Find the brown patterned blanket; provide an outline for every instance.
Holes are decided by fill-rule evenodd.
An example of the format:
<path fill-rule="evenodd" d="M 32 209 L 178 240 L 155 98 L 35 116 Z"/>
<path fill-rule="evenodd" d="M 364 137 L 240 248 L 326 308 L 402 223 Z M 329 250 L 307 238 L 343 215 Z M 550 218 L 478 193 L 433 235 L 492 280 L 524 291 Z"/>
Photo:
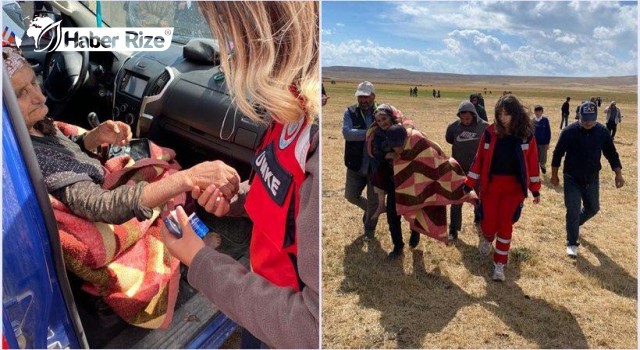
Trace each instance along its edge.
<path fill-rule="evenodd" d="M 452 204 L 458 204 L 466 202 L 477 203 L 476 192 L 464 193 L 463 186 L 466 175 L 456 160 L 440 153 L 433 142 L 428 139 L 426 135 L 416 129 L 409 124 L 403 122 L 407 131 L 407 136 L 399 159 L 394 160 L 393 166 L 397 212 L 408 221 L 412 229 L 435 239 L 446 243 L 448 239 L 446 206 Z M 377 126 L 374 126 L 367 131 L 367 142 L 371 144 L 373 135 Z"/>

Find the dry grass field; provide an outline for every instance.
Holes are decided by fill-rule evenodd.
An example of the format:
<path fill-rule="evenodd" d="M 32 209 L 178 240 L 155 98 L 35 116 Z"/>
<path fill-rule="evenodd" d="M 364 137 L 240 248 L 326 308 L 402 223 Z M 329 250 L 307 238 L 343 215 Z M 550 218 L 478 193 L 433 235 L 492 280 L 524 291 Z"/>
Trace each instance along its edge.
<path fill-rule="evenodd" d="M 548 163 L 549 170 L 552 151 L 559 134 L 560 107 L 567 95 L 572 97 L 571 108 L 574 112 L 579 100 L 598 95 L 604 98 L 600 113 L 612 98 L 616 100 L 624 115 L 615 143 L 621 158 L 626 186 L 615 190 L 612 171 L 604 157 L 600 191 L 601 211 L 582 227 L 580 254 L 576 260 L 565 257 L 565 214 L 562 185 L 554 189 L 550 183 L 550 171 L 544 176 L 541 203 L 536 206 L 527 198 L 521 220 L 515 225 L 506 283 L 491 282 L 491 258 L 480 256 L 477 250 L 478 236 L 472 221 L 471 205 L 463 206 L 463 230 L 456 244 L 447 246 L 423 236 L 418 248 L 410 251 L 407 243 L 402 259 L 391 261 L 386 257 L 392 247 L 385 214 L 381 215 L 374 240 L 367 242 L 362 238 L 361 210 L 344 199 L 345 167 L 343 163 L 344 142 L 341 132 L 343 109 L 356 102 L 354 92 L 359 81 L 324 83 L 330 98 L 322 113 L 323 228 L 322 271 L 323 347 L 332 348 L 637 348 L 637 86 L 596 86 L 587 79 L 581 84 L 546 84 L 542 78 L 532 85 L 504 84 L 490 81 L 471 86 L 447 85 L 419 86 L 419 97 L 408 97 L 409 84 L 376 84 L 377 103 L 388 102 L 402 110 L 418 127 L 450 153 L 452 147 L 444 141 L 446 125 L 455 119 L 458 105 L 473 92 L 481 92 L 484 87 L 493 92 L 484 98 L 489 120 L 493 119 L 494 106 L 502 90 L 510 90 L 528 106 L 542 104 L 552 125 L 552 140 Z M 441 89 L 442 99 L 433 99 L 430 92 L 432 88 Z M 404 240 L 408 242 L 408 224 L 403 224 Z"/>

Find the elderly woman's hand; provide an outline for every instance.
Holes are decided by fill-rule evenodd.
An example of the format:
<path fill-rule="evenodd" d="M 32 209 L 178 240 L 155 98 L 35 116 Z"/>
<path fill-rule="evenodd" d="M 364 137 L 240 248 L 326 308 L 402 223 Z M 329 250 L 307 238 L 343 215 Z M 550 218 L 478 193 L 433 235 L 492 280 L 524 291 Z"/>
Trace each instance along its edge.
<path fill-rule="evenodd" d="M 120 146 L 128 144 L 132 138 L 132 134 L 130 126 L 124 122 L 109 120 L 102 123 L 92 130 L 88 132 L 84 139 L 85 147 L 90 150 L 96 149 L 99 146 L 105 144 L 110 144 Z"/>
<path fill-rule="evenodd" d="M 210 161 L 198 164 L 187 170 L 187 176 L 190 182 L 190 187 L 193 188 L 197 186 L 201 189 L 207 189 L 210 185 L 214 185 L 224 196 L 228 201 L 239 191 L 240 178 L 236 170 L 221 161 Z"/>

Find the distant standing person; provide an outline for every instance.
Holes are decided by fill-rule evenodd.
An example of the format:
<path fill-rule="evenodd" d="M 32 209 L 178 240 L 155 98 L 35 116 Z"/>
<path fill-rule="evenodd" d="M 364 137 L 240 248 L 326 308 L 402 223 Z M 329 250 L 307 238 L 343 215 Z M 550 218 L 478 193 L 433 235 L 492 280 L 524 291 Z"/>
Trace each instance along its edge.
<path fill-rule="evenodd" d="M 452 156 L 459 164 L 467 175 L 479 145 L 481 136 L 487 127 L 488 123 L 479 118 L 475 108 L 471 102 L 467 101 L 462 101 L 459 106 L 457 115 L 458 119 L 449 124 L 446 130 L 445 140 L 452 145 Z M 462 204 L 451 205 L 450 212 L 451 219 L 449 229 L 449 241 L 457 240 L 459 231 L 462 229 Z M 475 210 L 474 215 L 474 222 L 479 222 L 480 219 Z"/>
<path fill-rule="evenodd" d="M 577 257 L 578 249 L 579 227 L 599 212 L 599 172 L 601 168 L 600 160 L 603 153 L 615 174 L 615 188 L 621 188 L 625 182 L 621 172 L 622 166 L 612 138 L 604 126 L 596 122 L 597 118 L 596 104 L 590 102 L 580 105 L 580 119 L 578 123 L 573 123 L 562 131 L 553 153 L 551 182 L 553 186 L 559 186 L 558 172 L 562 158 L 566 154 L 563 170 L 564 190 L 564 200 L 566 208 L 567 255 L 573 258 Z"/>
<path fill-rule="evenodd" d="M 579 120 L 580 116 L 580 108 L 582 105 L 583 104 L 587 102 L 586 100 L 582 100 L 580 104 L 577 106 L 575 115 L 575 119 L 578 120 Z"/>
<path fill-rule="evenodd" d="M 538 149 L 538 155 L 541 172 L 546 175 L 546 169 L 547 155 L 551 138 L 551 132 L 549 120 L 547 116 L 543 115 L 543 106 L 537 104 L 534 108 L 535 119 L 534 117 L 535 136 Z"/>
<path fill-rule="evenodd" d="M 482 106 L 484 110 L 485 109 L 486 111 L 484 99 L 482 94 L 480 93 L 477 94 L 478 98 L 478 104 Z"/>
<path fill-rule="evenodd" d="M 372 216 L 378 205 L 373 186 L 368 176 L 370 169 L 370 161 L 366 147 L 366 132 L 374 121 L 374 113 L 377 106 L 375 102 L 375 92 L 374 85 L 367 80 L 359 84 L 355 93 L 358 103 L 347 108 L 344 113 L 342 130 L 345 141 L 345 149 L 344 162 L 347 169 L 345 188 L 345 198 L 351 203 L 356 205 L 364 211 L 363 217 L 364 233 L 366 237 L 373 238 L 378 219 Z M 362 192 L 366 187 L 367 198 L 362 197 Z"/>
<path fill-rule="evenodd" d="M 436 91 L 437 90 L 433 89 L 432 94 L 433 94 L 433 98 L 436 98 Z"/>
<path fill-rule="evenodd" d="M 617 125 L 621 122 L 622 117 L 620 109 L 616 105 L 616 101 L 612 101 L 609 107 L 605 109 L 606 119 L 606 127 L 609 131 L 613 140 L 616 134 L 617 129 Z"/>
<path fill-rule="evenodd" d="M 480 102 L 480 97 L 476 94 L 471 94 L 469 99 L 470 101 L 474 106 L 478 115 L 482 120 L 487 121 L 488 121 L 487 115 L 485 110 L 479 102 Z"/>
<path fill-rule="evenodd" d="M 569 103 L 571 99 L 570 97 L 567 97 L 561 108 L 561 113 L 562 117 L 560 125 L 560 130 L 564 129 L 563 128 L 563 123 L 565 128 L 568 124 L 568 117 L 570 113 L 570 107 Z"/>
<path fill-rule="evenodd" d="M 495 107 L 495 122 L 486 129 L 482 137 L 474 160 L 465 182 L 468 191 L 480 181 L 481 185 L 480 195 L 482 214 L 481 224 L 482 234 L 479 240 L 479 250 L 482 255 L 488 255 L 491 251 L 493 241 L 496 240 L 495 251 L 493 257 L 494 265 L 492 279 L 498 281 L 505 281 L 504 267 L 507 262 L 512 238 L 513 224 L 518 221 L 528 190 L 532 191 L 534 204 L 539 203 L 541 183 L 539 173 L 537 147 L 529 114 L 515 96 L 508 94 L 500 98 Z"/>
<path fill-rule="evenodd" d="M 327 104 L 329 97 L 327 94 L 323 84 L 322 85 L 322 106 L 325 106 Z"/>
<path fill-rule="evenodd" d="M 441 97 L 440 92 L 440 90 L 437 90 L 437 98 L 440 98 Z"/>
<path fill-rule="evenodd" d="M 417 86 L 415 87 L 414 88 L 414 97 L 417 97 L 418 95 L 418 90 Z"/>

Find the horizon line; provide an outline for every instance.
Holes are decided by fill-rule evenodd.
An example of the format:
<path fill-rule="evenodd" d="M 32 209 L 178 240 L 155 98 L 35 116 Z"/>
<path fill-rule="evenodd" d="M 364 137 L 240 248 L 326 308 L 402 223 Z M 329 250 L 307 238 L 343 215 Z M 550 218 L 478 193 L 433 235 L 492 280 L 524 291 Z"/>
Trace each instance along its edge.
<path fill-rule="evenodd" d="M 335 66 L 324 66 L 320 69 L 331 68 L 351 68 L 368 69 L 384 71 L 395 70 L 400 70 L 412 73 L 440 74 L 460 76 L 476 76 L 499 77 L 512 77 L 516 78 L 520 77 L 531 78 L 554 78 L 577 79 L 600 78 L 613 78 L 638 77 L 637 72 L 635 75 L 607 76 L 561 76 L 533 75 L 508 75 L 486 74 L 467 74 L 459 73 L 437 72 L 419 71 L 415 71 L 404 68 L 375 68 L 371 67 L 351 66 L 344 66 L 339 65 Z"/>

